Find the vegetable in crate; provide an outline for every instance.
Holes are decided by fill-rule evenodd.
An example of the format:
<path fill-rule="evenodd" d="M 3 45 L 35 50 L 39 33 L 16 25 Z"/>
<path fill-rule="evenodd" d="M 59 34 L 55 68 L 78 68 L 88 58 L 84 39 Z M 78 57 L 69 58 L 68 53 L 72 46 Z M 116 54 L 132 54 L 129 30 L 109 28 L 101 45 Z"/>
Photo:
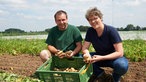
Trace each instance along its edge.
<path fill-rule="evenodd" d="M 60 58 L 56 56 L 52 56 L 51 59 L 47 60 L 47 62 L 45 62 L 42 66 L 37 69 L 36 73 L 39 78 L 45 82 L 87 82 L 92 73 L 92 66 L 91 64 L 87 70 L 86 70 L 87 71 L 81 74 L 81 72 L 85 69 L 86 69 L 87 65 L 86 67 L 84 60 L 83 62 L 83 58 L 79 57 L 75 57 L 72 59 L 71 60 L 67 58 L 64 58 L 60 59 Z M 47 68 L 44 68 L 44 67 L 47 63 Z"/>
<path fill-rule="evenodd" d="M 56 68 L 55 66 L 54 71 L 58 71 L 69 72 L 77 72 L 79 71 L 74 68 L 73 67 L 69 68 Z"/>

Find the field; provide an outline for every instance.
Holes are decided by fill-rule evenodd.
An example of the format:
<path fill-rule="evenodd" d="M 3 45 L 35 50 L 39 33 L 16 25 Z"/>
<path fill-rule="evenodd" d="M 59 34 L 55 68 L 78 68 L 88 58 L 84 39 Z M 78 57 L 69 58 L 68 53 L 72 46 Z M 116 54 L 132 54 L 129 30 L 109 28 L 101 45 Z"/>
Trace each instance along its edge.
<path fill-rule="evenodd" d="M 7 72 L 16 74 L 25 76 L 32 77 L 36 70 L 42 63 L 39 57 L 37 56 L 32 56 L 27 54 L 24 54 L 16 56 L 8 55 L 4 55 L 0 56 L 0 70 L 2 70 L 7 71 Z M 124 79 L 125 81 L 123 82 L 146 82 L 146 61 L 142 61 L 144 62 L 129 62 L 129 72 L 128 70 L 127 74 L 124 75 Z M 105 68 L 108 73 L 112 71 L 113 70 L 109 68 Z"/>
<path fill-rule="evenodd" d="M 1 39 L 1 44 L 0 46 L 3 48 L 0 48 L 1 51 L 0 52 L 1 53 L 0 58 L 0 71 L 1 71 L 0 75 L 2 75 L 3 72 L 7 72 L 8 73 L 20 75 L 22 76 L 20 81 L 16 81 L 18 82 L 22 82 L 22 81 L 22 79 L 30 77 L 31 78 L 35 78 L 34 74 L 36 70 L 39 66 L 43 64 L 40 59 L 38 55 L 39 52 L 46 46 L 45 44 L 41 45 L 38 43 L 42 43 L 45 41 L 33 40 L 17 40 L 17 44 L 15 40 L 11 42 L 10 40 L 8 44 L 7 41 L 2 40 Z M 146 54 L 145 56 L 146 45 L 145 41 L 141 40 L 130 41 L 128 40 L 126 41 L 124 41 L 124 45 L 126 56 L 129 61 L 129 69 L 127 73 L 123 76 L 124 78 L 124 82 L 146 82 Z M 112 69 L 110 68 L 104 68 L 108 74 L 112 72 Z M 3 79 L 7 80 L 6 82 L 10 82 L 11 81 L 7 79 L 9 78 L 13 75 L 9 75 L 8 77 Z M 27 81 L 28 82 L 39 82 L 39 80 L 35 80 L 37 81 Z M 15 44 L 15 46 L 10 46 L 10 44 Z M 2 43 L 2 42 L 6 42 L 4 43 Z M 19 47 L 19 49 L 16 48 Z M 23 81 L 23 82 L 27 82 L 25 81 Z M 0 80 L 1 82 L 1 78 Z M 37 44 L 39 45 L 36 45 Z M 21 49 L 22 48 L 24 49 Z M 26 51 L 23 51 L 24 50 Z M 142 55 L 139 55 L 140 54 Z"/>

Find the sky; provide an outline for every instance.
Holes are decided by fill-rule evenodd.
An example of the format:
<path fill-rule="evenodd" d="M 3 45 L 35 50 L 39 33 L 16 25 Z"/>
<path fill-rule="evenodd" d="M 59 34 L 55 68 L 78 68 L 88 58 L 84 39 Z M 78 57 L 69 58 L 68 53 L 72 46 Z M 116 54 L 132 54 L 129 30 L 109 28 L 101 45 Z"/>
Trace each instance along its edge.
<path fill-rule="evenodd" d="M 135 26 L 146 27 L 146 5 L 146 0 L 0 0 L 0 31 L 4 31 L 7 29 L 11 28 L 15 28 L 23 30 L 28 32 L 31 31 L 43 31 L 48 28 L 50 28 L 56 25 L 55 21 L 54 20 L 54 15 L 56 11 L 61 10 L 65 10 L 68 14 L 68 22 L 76 26 L 84 25 L 85 26 L 90 26 L 88 22 L 85 17 L 86 11 L 91 7 L 97 7 L 103 14 L 103 22 L 106 24 L 114 26 L 116 28 L 125 27 L 129 24 L 133 24 Z"/>

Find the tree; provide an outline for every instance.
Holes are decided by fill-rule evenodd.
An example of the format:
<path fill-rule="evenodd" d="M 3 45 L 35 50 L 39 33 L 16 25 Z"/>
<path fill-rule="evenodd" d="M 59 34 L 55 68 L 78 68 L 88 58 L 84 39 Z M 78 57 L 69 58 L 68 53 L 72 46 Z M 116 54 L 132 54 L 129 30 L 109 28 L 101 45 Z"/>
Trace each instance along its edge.
<path fill-rule="evenodd" d="M 135 29 L 134 25 L 130 24 L 128 24 L 124 30 L 126 31 L 130 31 Z"/>
<path fill-rule="evenodd" d="M 136 26 L 135 29 L 136 30 L 141 30 L 140 26 Z"/>
<path fill-rule="evenodd" d="M 25 33 L 25 31 L 23 30 L 18 29 L 14 28 L 10 28 L 8 29 L 7 29 L 3 32 L 8 33 Z"/>
<path fill-rule="evenodd" d="M 88 26 L 86 26 L 80 25 L 82 26 L 77 26 L 77 28 L 81 31 L 88 31 L 86 30 L 90 27 Z"/>

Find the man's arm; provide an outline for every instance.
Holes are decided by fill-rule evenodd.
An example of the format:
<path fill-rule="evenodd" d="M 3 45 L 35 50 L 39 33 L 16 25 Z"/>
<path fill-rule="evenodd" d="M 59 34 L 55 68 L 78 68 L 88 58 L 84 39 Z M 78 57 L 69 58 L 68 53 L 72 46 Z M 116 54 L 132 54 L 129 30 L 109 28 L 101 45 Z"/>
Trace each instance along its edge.
<path fill-rule="evenodd" d="M 54 47 L 55 46 L 49 45 L 48 44 L 48 49 L 51 53 L 56 54 L 59 50 Z"/>
<path fill-rule="evenodd" d="M 73 55 L 74 55 L 80 52 L 82 47 L 82 42 L 77 42 L 76 45 L 76 47 L 73 51 Z"/>

